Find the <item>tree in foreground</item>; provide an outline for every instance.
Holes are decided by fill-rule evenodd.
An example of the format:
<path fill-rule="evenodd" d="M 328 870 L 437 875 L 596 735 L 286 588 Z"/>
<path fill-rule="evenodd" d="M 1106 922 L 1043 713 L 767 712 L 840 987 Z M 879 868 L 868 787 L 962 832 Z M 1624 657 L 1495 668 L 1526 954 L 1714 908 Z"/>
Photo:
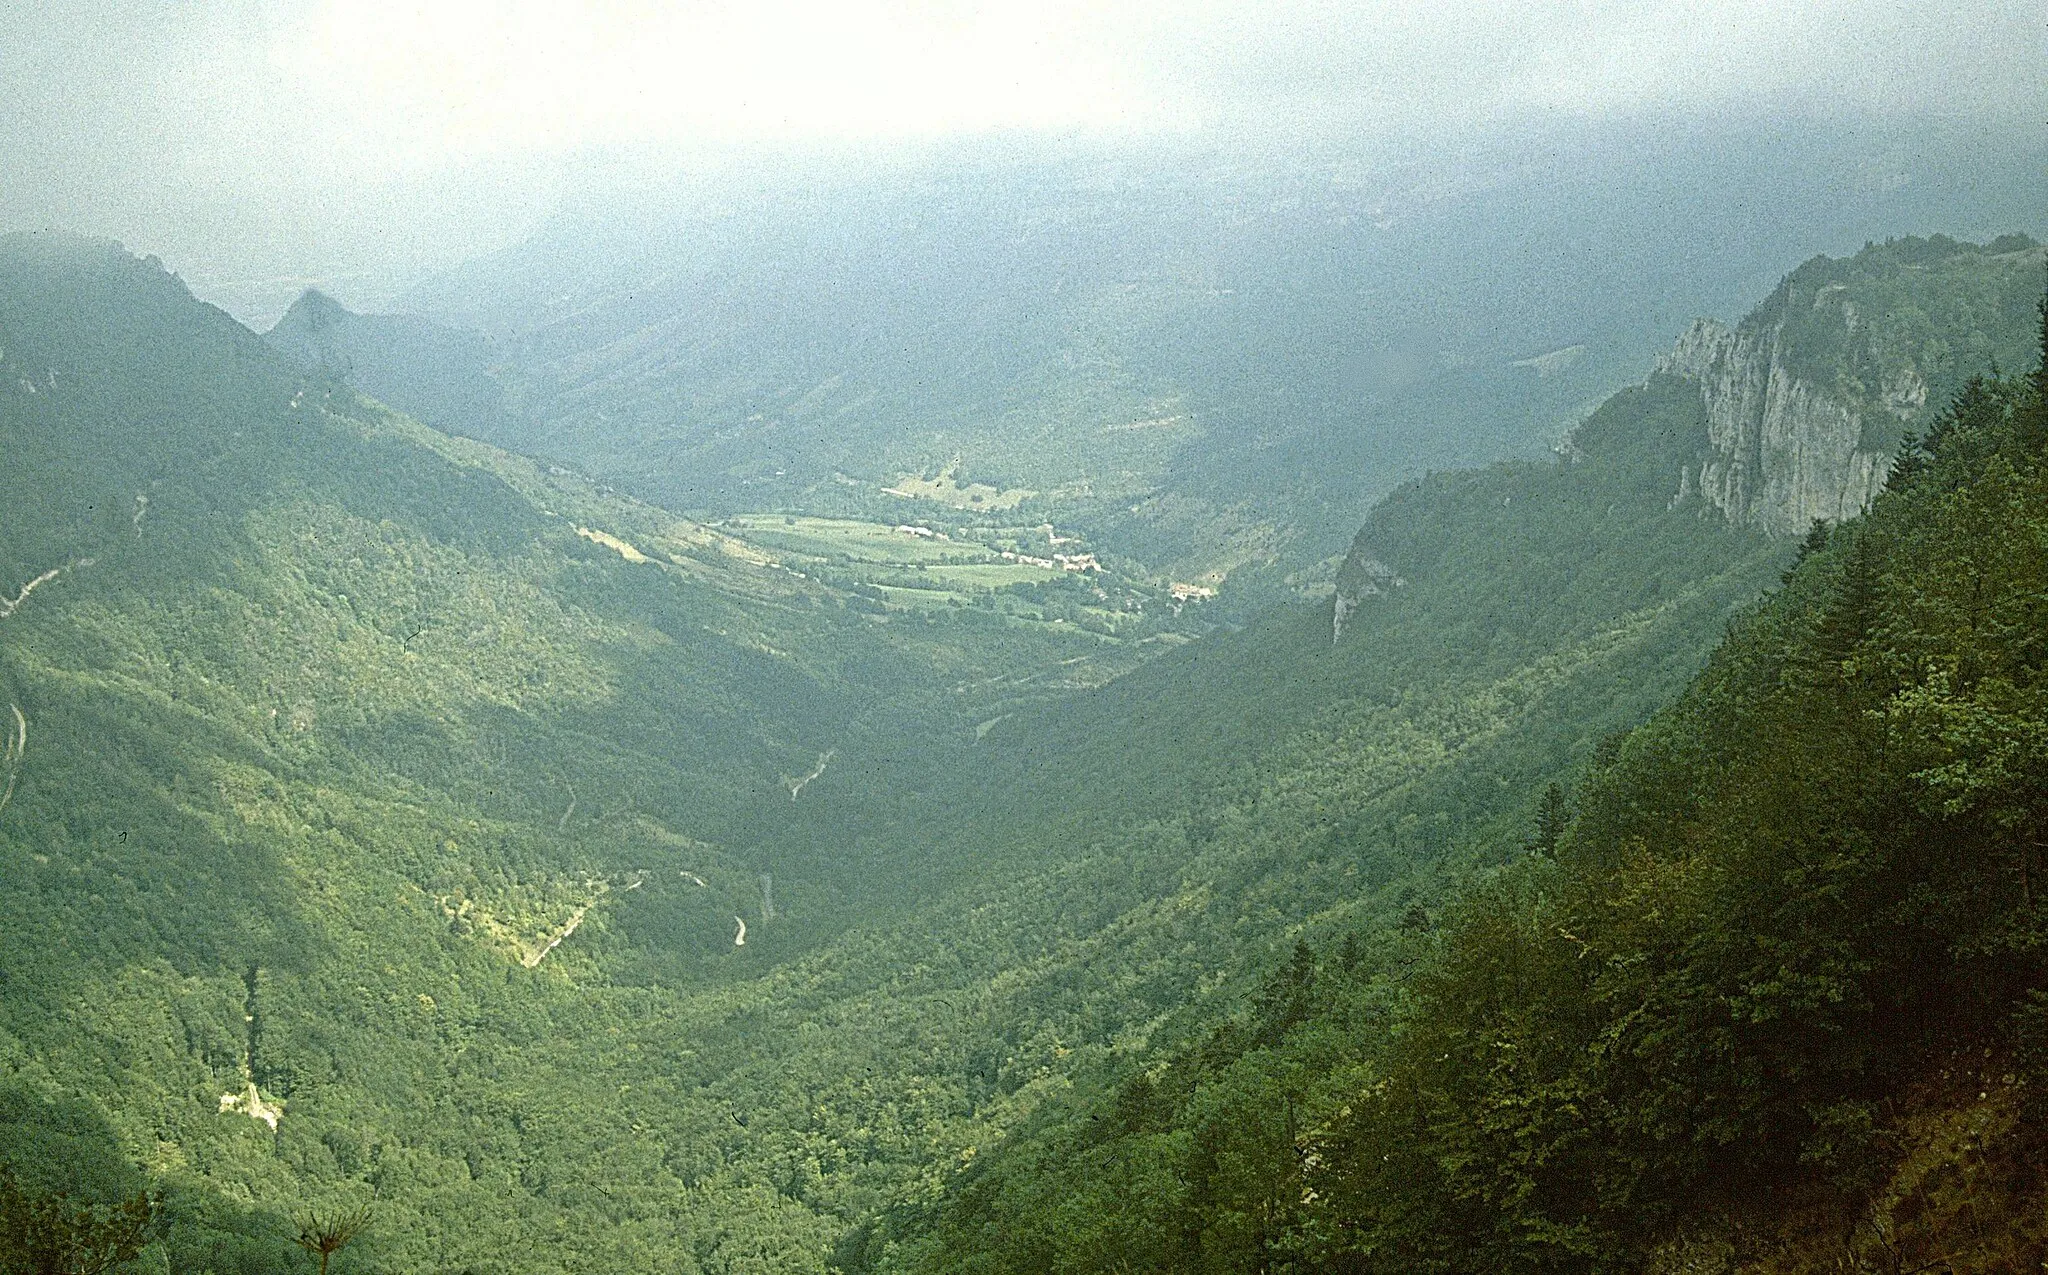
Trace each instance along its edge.
<path fill-rule="evenodd" d="M 366 1206 L 345 1212 L 327 1215 L 316 1212 L 307 1214 L 301 1221 L 299 1231 L 294 1241 L 298 1246 L 318 1256 L 321 1275 L 326 1275 L 332 1256 L 358 1237 L 368 1226 L 371 1220 L 371 1210 Z"/>

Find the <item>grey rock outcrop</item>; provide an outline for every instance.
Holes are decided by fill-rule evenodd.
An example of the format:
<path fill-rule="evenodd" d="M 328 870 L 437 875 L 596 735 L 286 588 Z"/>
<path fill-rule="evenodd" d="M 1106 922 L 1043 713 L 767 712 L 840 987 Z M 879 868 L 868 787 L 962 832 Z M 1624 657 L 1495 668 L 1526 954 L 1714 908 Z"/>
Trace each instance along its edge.
<path fill-rule="evenodd" d="M 1393 569 L 1377 558 L 1360 555 L 1355 548 L 1341 568 L 1338 577 L 1333 611 L 1332 644 L 1342 639 L 1348 618 L 1367 599 L 1387 594 L 1407 583 Z"/>
<path fill-rule="evenodd" d="M 1777 534 L 1799 534 L 1817 517 L 1837 521 L 1857 516 L 1882 489 L 1897 447 L 1972 377 L 1996 367 L 2028 367 L 2039 355 L 2035 318 L 2043 260 L 2041 244 L 2013 234 L 1979 246 L 1939 236 L 1890 240 L 1845 259 L 1814 258 L 1789 275 L 1763 304 L 1734 328 L 1703 319 L 1692 323 L 1657 369 L 1698 385 L 1708 438 L 1681 466 L 1672 504 L 1699 501 L 1738 524 Z"/>
<path fill-rule="evenodd" d="M 1816 257 L 1797 268 L 1737 326 L 1699 319 L 1687 328 L 1642 386 L 1616 393 L 1559 443 L 1557 467 L 1508 466 L 1481 483 L 1451 479 L 1389 496 L 1370 513 L 1336 579 L 1332 639 L 1343 639 L 1369 598 L 1384 601 L 1402 582 L 1395 567 L 1421 582 L 1445 568 L 1445 547 L 1481 543 L 1500 522 L 1534 508 L 1520 528 L 1532 546 L 1572 508 L 1595 520 L 1628 508 L 1651 514 L 1668 504 L 1672 534 L 1685 535 L 1682 524 L 1704 518 L 1783 537 L 1803 534 L 1817 518 L 1837 522 L 1858 516 L 1882 490 L 1900 444 L 1928 428 L 1937 410 L 1970 381 L 1994 368 L 2031 367 L 2042 355 L 2038 318 L 2045 250 L 2030 238 L 2012 234 L 1979 246 L 1940 236 L 1886 240 L 1847 258 Z"/>
<path fill-rule="evenodd" d="M 1817 519 L 1838 521 L 1858 515 L 1883 486 L 1891 460 L 1889 452 L 1864 445 L 1870 432 L 1892 433 L 1921 414 L 1928 399 L 1928 385 L 1910 364 L 1887 368 L 1875 401 L 1855 402 L 1796 374 L 1787 363 L 1783 324 L 1736 330 L 1704 318 L 1689 326 L 1670 353 L 1659 359 L 1657 372 L 1698 382 L 1707 419 L 1708 447 L 1704 454 L 1681 466 L 1674 505 L 1697 499 L 1721 511 L 1732 521 L 1779 534 L 1798 533 Z M 1894 417 L 1881 432 L 1865 429 L 1874 411 Z M 1839 306 L 1852 331 L 1856 320 L 1852 305 Z"/>

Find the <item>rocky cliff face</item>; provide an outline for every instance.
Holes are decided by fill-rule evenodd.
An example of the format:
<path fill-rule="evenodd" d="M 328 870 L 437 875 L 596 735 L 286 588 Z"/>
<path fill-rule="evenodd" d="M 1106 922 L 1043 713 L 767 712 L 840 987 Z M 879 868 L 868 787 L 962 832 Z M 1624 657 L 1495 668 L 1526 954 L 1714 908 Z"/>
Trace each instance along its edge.
<path fill-rule="evenodd" d="M 1750 331 L 1703 319 L 1694 322 L 1658 364 L 1658 373 L 1697 381 L 1708 423 L 1708 450 L 1680 466 L 1674 506 L 1697 500 L 1722 511 L 1731 521 L 1783 535 L 1800 531 L 1817 519 L 1838 521 L 1858 515 L 1884 484 L 1892 448 L 1865 446 L 1866 437 L 1893 438 L 1925 410 L 1929 387 L 1917 368 L 1906 364 L 1889 368 L 1876 402 L 1857 402 L 1796 374 L 1787 363 L 1783 324 Z M 1846 333 L 1854 334 L 1854 309 L 1840 304 Z M 1889 417 L 1868 430 L 1874 412 Z"/>
<path fill-rule="evenodd" d="M 1882 487 L 1899 441 L 1925 424 L 1966 378 L 1996 366 L 2025 366 L 2030 299 L 2038 295 L 2042 250 L 2024 237 L 2012 236 L 1981 246 L 1938 237 L 1887 242 L 1840 261 L 1817 257 L 1786 278 L 1767 301 L 1735 328 L 1697 319 L 1658 363 L 1657 372 L 1697 383 L 1707 422 L 1707 445 L 1678 468 L 1674 505 L 1700 501 L 1737 523 L 1777 534 L 1799 534 L 1816 519 L 1838 521 L 1858 515 Z"/>
<path fill-rule="evenodd" d="M 1385 595 L 1407 583 L 1382 561 L 1363 552 L 1355 545 L 1339 572 L 1336 584 L 1332 630 L 1333 644 L 1342 638 L 1348 617 L 1367 599 Z"/>
<path fill-rule="evenodd" d="M 1643 387 L 1616 396 L 1561 446 L 1564 462 L 1588 481 L 1613 481 L 1616 500 L 1667 499 L 1647 482 L 1669 481 L 1668 505 L 1775 535 L 1801 535 L 1815 519 L 1839 521 L 1859 515 L 1882 488 L 1900 441 L 1925 427 L 1969 378 L 1995 367 L 2029 367 L 2040 354 L 2037 307 L 2041 294 L 2044 249 L 2025 236 L 2011 235 L 1981 246 L 1938 236 L 1875 244 L 1846 259 L 1814 258 L 1789 275 L 1763 304 L 1734 327 L 1702 318 L 1686 329 Z M 1339 639 L 1360 605 L 1398 586 L 1397 570 L 1420 571 L 1417 564 L 1382 547 L 1402 540 L 1367 524 L 1338 575 L 1332 628 Z M 1672 393 L 1697 394 L 1703 424 L 1656 433 L 1650 418 L 1636 419 L 1625 402 L 1630 394 L 1669 401 Z"/>

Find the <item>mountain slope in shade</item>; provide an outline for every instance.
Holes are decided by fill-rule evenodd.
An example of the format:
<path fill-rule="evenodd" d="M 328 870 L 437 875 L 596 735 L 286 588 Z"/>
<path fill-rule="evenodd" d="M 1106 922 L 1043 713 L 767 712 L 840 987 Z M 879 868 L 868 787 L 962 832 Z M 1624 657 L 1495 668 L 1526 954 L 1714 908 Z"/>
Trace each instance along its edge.
<path fill-rule="evenodd" d="M 1328 612 L 1308 613 L 1148 667 L 1095 694 L 1095 732 L 1080 730 L 1070 798 L 1085 810 L 1114 792 L 1160 794 L 1144 812 L 1184 831 L 1196 865 L 1182 876 L 1248 906 L 1189 954 L 1261 948 L 1237 997 L 1188 1000 L 1148 1026 L 1145 1043 L 1097 1066 L 954 1179 L 942 1196 L 880 1216 L 839 1250 L 843 1270 L 1497 1269 L 1542 1262 L 1573 1270 L 1579 1226 L 1628 1228 L 1626 1200 L 1609 1216 L 1519 1214 L 1517 1143 L 1493 1138 L 1541 1136 L 1511 1122 L 1536 1095 L 1513 1088 L 1524 1069 L 1551 1059 L 1488 1052 L 1494 1040 L 1518 1047 L 1518 1021 L 1484 1014 L 1543 1014 L 1513 961 L 1521 899 L 1543 900 L 1549 877 L 1521 887 L 1532 845 L 1550 853 L 1569 830 L 1574 779 L 1611 765 L 1625 733 L 1675 698 L 1794 552 L 1797 544 L 1673 495 L 1675 467 L 1709 442 L 1707 413 L 1698 384 L 1661 374 L 1606 401 L 1555 460 L 1439 475 L 1405 486 L 1375 508 L 1339 581 L 1341 631 L 1332 644 Z M 1921 313 L 1972 316 L 1950 284 L 1903 252 L 1866 255 L 1855 267 Z M 1594 1153 L 1569 1144 L 1585 1114 L 1550 1109 L 1560 1176 Z M 1803 348 L 1788 349 L 1815 378 L 1855 375 L 1839 343 Z M 1988 330 L 1996 349 L 2027 348 L 2032 318 L 1996 310 Z M 1470 929 L 1459 965 L 1440 975 L 1431 963 L 1447 916 Z M 1434 1054 L 1456 1048 L 1463 1103 L 1437 1100 Z M 1492 1179 L 1467 1192 L 1458 1167 L 1483 1154 Z M 1540 954 L 1569 979 L 1574 948 L 1562 940 Z M 1575 1179 L 1558 1188 L 1560 1213 L 1595 1191 Z M 1769 742 L 1729 725 L 1726 745 L 1738 754 Z M 1935 324 L 1939 339 L 1961 346 L 1978 328 Z M 1417 994 L 1434 995 L 1434 1018 L 1418 1023 L 1408 1009 Z M 1415 1092 L 1383 1090 L 1397 1058 Z M 1653 820 L 1635 829 L 1647 851 L 1662 845 Z M 1201 695 L 1168 688 L 1197 667 Z M 1959 1196 L 1935 1184 L 1941 1208 L 1953 1213 Z M 1221 870 L 1222 845 L 1247 856 Z M 1142 750 L 1143 737 L 1172 740 L 1172 748 Z M 1626 789 L 1603 799 L 1631 811 Z M 1427 1046 L 1402 1043 L 1427 1028 Z"/>
<path fill-rule="evenodd" d="M 500 443 L 517 442 L 513 417 L 495 372 L 496 354 L 486 338 L 413 316 L 356 314 L 317 290 L 307 290 L 264 336 L 265 341 L 307 370 L 325 374 L 441 430 Z"/>

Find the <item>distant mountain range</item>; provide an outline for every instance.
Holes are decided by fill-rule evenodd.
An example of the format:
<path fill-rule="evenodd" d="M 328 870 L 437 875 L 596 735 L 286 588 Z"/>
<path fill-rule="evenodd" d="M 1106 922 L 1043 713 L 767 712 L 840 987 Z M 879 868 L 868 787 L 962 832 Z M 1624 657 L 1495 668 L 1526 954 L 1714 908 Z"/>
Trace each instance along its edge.
<path fill-rule="evenodd" d="M 280 330 L 286 344 L 348 368 L 359 385 L 432 424 L 550 459 L 662 505 L 701 514 L 798 511 L 900 520 L 931 502 L 897 496 L 907 475 L 1008 493 L 1034 521 L 1074 527 L 1139 570 L 1222 590 L 1224 608 L 1329 585 L 1330 569 L 1374 499 L 1423 472 L 1545 453 L 1610 391 L 1647 375 L 1654 357 L 1698 314 L 1734 316 L 1798 260 L 1953 216 L 1950 192 L 1965 173 L 1989 227 L 2035 217 L 2043 199 L 2039 162 L 1978 137 L 1882 136 L 1817 125 L 1704 133 L 1584 129 L 1532 137 L 1445 139 L 1397 154 L 1201 151 L 975 153 L 783 180 L 771 171 L 662 177 L 616 198 L 594 192 L 533 240 L 423 284 L 406 307 L 480 339 L 379 324 L 315 339 L 303 311 Z"/>

